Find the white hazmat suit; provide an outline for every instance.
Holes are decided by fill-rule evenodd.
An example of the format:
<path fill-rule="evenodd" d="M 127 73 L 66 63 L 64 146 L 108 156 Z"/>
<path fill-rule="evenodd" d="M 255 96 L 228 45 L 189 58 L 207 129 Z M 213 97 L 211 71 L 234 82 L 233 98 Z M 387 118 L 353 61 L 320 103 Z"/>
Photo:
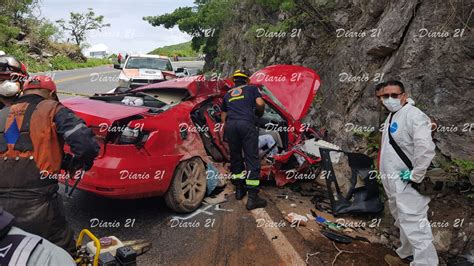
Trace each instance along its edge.
<path fill-rule="evenodd" d="M 389 142 L 388 129 L 398 145 L 410 160 L 413 166 L 411 180 L 418 183 L 422 181 L 426 172 L 435 154 L 435 145 L 432 140 L 431 133 L 431 122 L 428 116 L 411 104 L 405 104 L 401 109 L 390 115 L 393 115 L 392 123 L 389 127 L 390 114 L 385 122 L 382 139 L 380 158 L 380 171 L 382 182 L 388 198 L 389 207 L 392 215 L 395 219 L 395 224 L 400 230 L 400 236 L 401 246 L 396 251 L 400 258 L 405 258 L 413 255 L 414 259 L 411 265 L 438 265 L 438 257 L 433 242 L 433 237 L 427 217 L 428 205 L 430 198 L 419 193 L 400 179 L 400 172 L 409 169 L 395 151 Z"/>

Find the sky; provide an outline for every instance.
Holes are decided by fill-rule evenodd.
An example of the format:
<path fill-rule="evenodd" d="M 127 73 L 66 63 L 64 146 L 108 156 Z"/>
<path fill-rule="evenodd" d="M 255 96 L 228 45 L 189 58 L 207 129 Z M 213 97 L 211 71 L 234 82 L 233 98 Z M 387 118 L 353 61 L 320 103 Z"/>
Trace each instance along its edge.
<path fill-rule="evenodd" d="M 189 6 L 193 6 L 193 0 L 88 0 L 73 1 L 71 0 L 40 0 L 41 9 L 39 15 L 53 22 L 63 18 L 67 21 L 69 17 L 69 12 L 85 12 L 90 6 L 97 15 L 104 15 L 104 22 L 112 25 L 105 28 L 100 32 L 96 31 L 88 32 L 87 42 L 91 45 L 102 43 L 109 47 L 109 53 L 146 53 L 156 48 L 168 45 L 181 43 L 191 40 L 191 36 L 179 31 L 177 27 L 170 29 L 166 29 L 162 26 L 158 27 L 154 27 L 142 19 L 145 16 L 154 16 L 169 13 L 179 7 Z"/>

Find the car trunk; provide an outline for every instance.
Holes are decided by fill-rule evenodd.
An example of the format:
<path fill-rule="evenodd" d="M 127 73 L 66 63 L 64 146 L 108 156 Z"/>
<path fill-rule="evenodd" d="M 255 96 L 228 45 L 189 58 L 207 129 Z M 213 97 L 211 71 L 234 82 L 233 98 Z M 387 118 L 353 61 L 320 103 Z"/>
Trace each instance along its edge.
<path fill-rule="evenodd" d="M 105 151 L 105 147 L 106 143 L 116 140 L 120 135 L 122 131 L 126 128 L 130 121 L 137 120 L 143 118 L 143 114 L 149 113 L 149 108 L 145 107 L 135 107 L 118 104 L 114 104 L 98 100 L 94 100 L 85 98 L 78 97 L 64 100 L 62 103 L 68 108 L 85 121 L 89 128 L 91 128 L 95 134 L 101 146 L 101 156 Z"/>

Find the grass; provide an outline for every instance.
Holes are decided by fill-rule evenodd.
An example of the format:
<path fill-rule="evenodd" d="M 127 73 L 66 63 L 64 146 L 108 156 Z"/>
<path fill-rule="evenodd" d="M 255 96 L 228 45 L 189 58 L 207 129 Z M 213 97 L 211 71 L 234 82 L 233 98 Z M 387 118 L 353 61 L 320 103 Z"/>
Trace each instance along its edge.
<path fill-rule="evenodd" d="M 110 59 L 100 59 L 90 58 L 85 62 L 76 62 L 67 57 L 62 55 L 59 55 L 52 58 L 49 63 L 51 64 L 51 70 L 66 70 L 79 68 L 94 67 L 102 65 L 110 64 L 111 63 Z"/>
<path fill-rule="evenodd" d="M 460 172 L 461 176 L 466 176 L 467 178 L 474 169 L 474 163 L 473 161 L 457 159 L 454 159 L 453 162 L 454 165 L 458 167 Z"/>
<path fill-rule="evenodd" d="M 64 55 L 60 54 L 48 59 L 45 59 L 41 61 L 31 57 L 28 54 L 28 48 L 25 46 L 14 45 L 16 46 L 0 47 L 0 50 L 6 51 L 6 53 L 15 57 L 25 64 L 27 67 L 28 72 L 32 73 L 56 70 L 66 70 L 79 68 L 92 67 L 109 64 L 111 64 L 110 59 L 88 59 L 84 62 L 79 62 L 75 61 Z"/>

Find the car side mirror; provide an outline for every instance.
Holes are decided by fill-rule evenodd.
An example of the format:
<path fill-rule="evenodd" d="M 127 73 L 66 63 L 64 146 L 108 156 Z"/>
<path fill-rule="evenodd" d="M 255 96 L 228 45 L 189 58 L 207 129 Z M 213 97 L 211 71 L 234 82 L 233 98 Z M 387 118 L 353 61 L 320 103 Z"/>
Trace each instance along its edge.
<path fill-rule="evenodd" d="M 186 70 L 184 68 L 180 67 L 181 68 L 177 68 L 175 72 L 178 73 L 182 73 Z"/>
<path fill-rule="evenodd" d="M 121 64 L 114 64 L 114 69 L 122 69 L 123 68 Z"/>

